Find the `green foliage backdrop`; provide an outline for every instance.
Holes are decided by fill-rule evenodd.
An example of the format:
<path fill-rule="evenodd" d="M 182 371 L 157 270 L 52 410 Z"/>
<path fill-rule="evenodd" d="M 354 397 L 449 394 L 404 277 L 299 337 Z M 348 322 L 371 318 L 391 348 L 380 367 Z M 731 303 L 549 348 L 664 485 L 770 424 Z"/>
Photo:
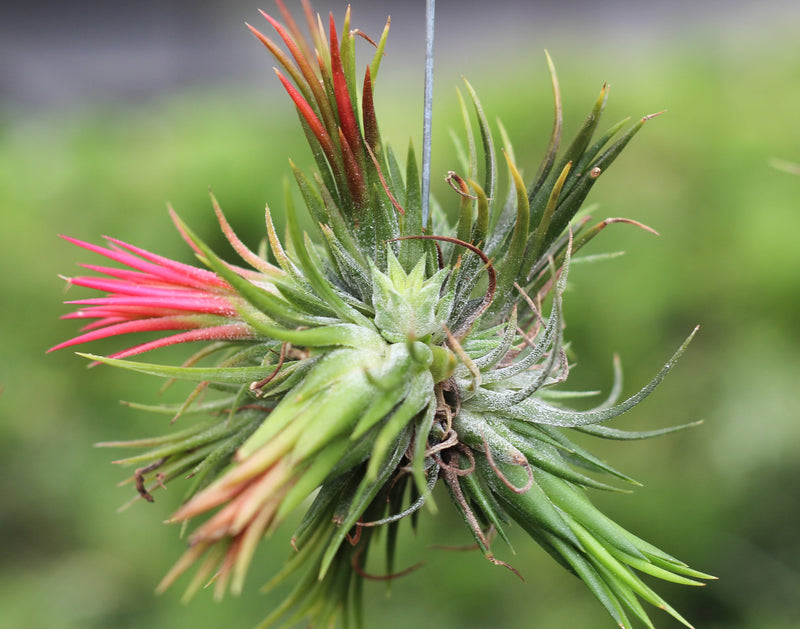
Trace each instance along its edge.
<path fill-rule="evenodd" d="M 797 326 L 800 309 L 800 179 L 769 167 L 772 157 L 800 161 L 800 48 L 788 31 L 762 34 L 758 42 L 692 41 L 628 52 L 598 45 L 550 45 L 561 77 L 567 132 L 575 128 L 605 79 L 613 84 L 608 120 L 669 110 L 650 124 L 593 193 L 598 218 L 625 215 L 653 226 L 661 238 L 623 227 L 610 230 L 593 251 L 626 250 L 624 257 L 574 270 L 566 300 L 566 317 L 576 359 L 570 388 L 609 388 L 613 351 L 622 355 L 628 393 L 639 389 L 697 322 L 702 331 L 672 375 L 625 425 L 662 426 L 705 418 L 702 427 L 627 449 L 624 443 L 604 445 L 617 466 L 645 483 L 633 496 L 592 496 L 627 527 L 721 579 L 702 589 L 668 588 L 664 595 L 697 626 L 709 629 L 793 629 L 800 625 L 800 416 L 800 334 Z M 279 216 L 287 157 L 310 163 L 290 106 L 266 72 L 266 86 L 231 94 L 202 89 L 135 106 L 107 105 L 80 111 L 32 115 L 0 110 L 0 264 L 3 274 L 0 313 L 0 471 L 4 486 L 0 522 L 0 625 L 32 628 L 253 626 L 281 593 L 261 596 L 257 588 L 291 549 L 278 537 L 261 548 L 244 597 L 215 604 L 205 595 L 183 608 L 175 591 L 156 598 L 151 589 L 182 551 L 176 528 L 159 524 L 172 512 L 179 494 L 162 493 L 154 505 L 139 503 L 123 514 L 114 513 L 130 492 L 113 486 L 125 473 L 108 464 L 116 453 L 91 448 L 92 442 L 151 434 L 158 419 L 120 406 L 116 400 L 153 401 L 159 385 L 146 378 L 101 367 L 87 372 L 83 361 L 66 352 L 45 357 L 44 350 L 74 333 L 73 324 L 59 321 L 63 284 L 56 275 L 75 273 L 76 250 L 55 237 L 58 232 L 95 242 L 106 233 L 187 262 L 191 256 L 173 231 L 163 205 L 168 199 L 212 246 L 222 249 L 206 193 L 210 184 L 237 231 L 253 246 L 262 234 L 264 202 Z M 395 583 L 391 599 L 380 582 L 368 593 L 368 615 L 385 627 L 606 627 L 611 623 L 585 589 L 520 535 L 515 556 L 505 556 L 529 581 L 523 585 L 507 571 L 488 566 L 479 554 L 428 549 L 429 539 L 446 537 L 452 522 L 445 514 L 425 520 L 419 537 L 405 536 L 407 565 L 426 557 L 427 567 Z M 544 56 L 529 46 L 505 61 L 514 76 L 445 58 L 438 73 L 434 175 L 443 173 L 455 164 L 447 132 L 457 74 L 466 73 L 481 96 L 486 111 L 501 118 L 514 141 L 519 164 L 536 164 L 549 134 L 551 107 Z M 383 135 L 402 147 L 410 131 L 418 145 L 418 99 L 387 75 L 379 87 L 384 124 Z M 118 350 L 112 343 L 91 347 L 98 352 Z M 437 183 L 439 198 L 452 193 Z M 453 545 L 470 543 L 465 533 Z"/>

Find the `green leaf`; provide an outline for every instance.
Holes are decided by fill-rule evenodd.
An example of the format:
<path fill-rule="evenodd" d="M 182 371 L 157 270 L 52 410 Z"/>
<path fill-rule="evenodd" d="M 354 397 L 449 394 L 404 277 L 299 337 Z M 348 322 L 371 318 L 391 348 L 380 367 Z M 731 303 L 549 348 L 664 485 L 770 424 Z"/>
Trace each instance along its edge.
<path fill-rule="evenodd" d="M 390 26 L 390 19 L 387 21 L 377 45 L 376 50 L 369 68 L 372 81 L 374 82 L 377 78 L 381 61 L 383 57 Z"/>
<path fill-rule="evenodd" d="M 365 476 L 370 480 L 375 480 L 378 476 L 386 457 L 392 446 L 417 414 L 421 412 L 430 404 L 435 403 L 432 397 L 432 379 L 428 372 L 423 372 L 415 380 L 406 397 L 395 411 L 390 415 L 375 439 L 373 450 Z"/>
<path fill-rule="evenodd" d="M 558 553 L 584 582 L 592 593 L 599 601 L 621 628 L 626 629 L 632 629 L 632 626 L 628 620 L 614 590 L 620 588 L 613 588 L 609 583 L 587 559 L 583 553 L 557 537 L 550 536 L 548 540 L 552 546 L 551 554 Z"/>
<path fill-rule="evenodd" d="M 557 174 L 561 172 L 568 162 L 577 162 L 586 150 L 594 134 L 607 101 L 609 89 L 607 84 L 604 84 L 592 109 L 570 145 L 561 157 L 557 167 L 552 169 L 544 183 L 535 191 L 531 199 L 531 207 L 539 207 L 535 197 L 542 195 L 549 196 L 549 190 Z"/>
<path fill-rule="evenodd" d="M 496 532 L 513 552 L 513 547 L 510 540 L 505 531 L 503 526 L 508 520 L 497 500 L 488 487 L 483 479 L 476 474 L 468 474 L 458 479 L 468 500 L 475 505 L 482 516 L 493 525 Z M 475 540 L 480 544 L 480 540 Z"/>
<path fill-rule="evenodd" d="M 553 127 L 545 156 L 541 164 L 534 183 L 531 187 L 529 199 L 532 199 L 547 179 L 551 171 L 560 147 L 562 127 L 563 125 L 563 114 L 560 90 L 556 70 L 549 52 L 545 49 L 545 54 L 548 66 L 554 98 L 554 106 Z"/>
<path fill-rule="evenodd" d="M 548 197 L 540 218 L 533 232 L 529 238 L 523 269 L 527 269 L 531 267 L 534 261 L 541 259 L 546 243 L 545 239 L 550 227 L 553 215 L 558 204 L 564 184 L 571 170 L 572 163 L 568 162 L 564 167 L 554 184 L 549 197 Z"/>
<path fill-rule="evenodd" d="M 625 566 L 617 561 L 608 550 L 585 529 L 575 522 L 568 520 L 571 526 L 587 551 L 590 561 L 596 566 L 603 566 L 614 579 L 651 604 L 662 609 L 686 626 L 691 628 L 692 625 Z"/>
<path fill-rule="evenodd" d="M 584 494 L 582 490 L 571 483 L 547 472 L 542 471 L 536 474 L 536 478 L 539 485 L 549 498 L 559 509 L 562 515 L 568 515 L 590 531 L 594 536 L 599 537 L 605 542 L 632 556 L 645 560 L 646 558 L 622 531 L 620 526 L 594 506 Z"/>
<path fill-rule="evenodd" d="M 510 465 L 497 461 L 491 466 L 485 456 L 476 453 L 476 470 L 491 489 L 494 496 L 514 520 L 531 535 L 538 536 L 545 531 L 578 547 L 580 543 L 564 519 L 535 480 L 528 491 L 520 493 L 513 491 L 497 476 L 496 469 L 500 470 L 508 481 L 522 488 L 528 479 L 524 469 L 517 465 Z"/>
<path fill-rule="evenodd" d="M 399 462 L 402 458 L 409 444 L 411 431 L 407 428 L 404 432 L 400 434 L 393 447 L 391 456 L 386 459 L 381 466 L 374 480 L 369 480 L 366 476 L 362 477 L 361 481 L 352 499 L 348 502 L 346 515 L 342 520 L 328 544 L 322 559 L 317 578 L 321 579 L 325 576 L 350 529 L 359 519 L 370 502 L 394 472 Z"/>
<path fill-rule="evenodd" d="M 403 237 L 420 235 L 424 232 L 421 220 L 422 202 L 420 177 L 413 145 L 410 141 L 407 154 L 406 173 L 405 209 L 401 224 L 401 233 Z M 405 271 L 410 271 L 424 254 L 425 249 L 422 241 L 414 239 L 400 241 L 400 250 L 399 259 Z"/>
<path fill-rule="evenodd" d="M 282 522 L 284 518 L 312 494 L 315 489 L 330 477 L 332 471 L 351 446 L 347 439 L 340 439 L 328 442 L 318 455 L 310 459 L 308 465 L 297 474 L 297 482 L 291 487 L 283 498 L 275 516 L 276 524 Z"/>
<path fill-rule="evenodd" d="M 482 145 L 484 156 L 484 168 L 485 170 L 484 189 L 486 197 L 493 200 L 495 195 L 497 175 L 496 157 L 493 140 L 485 114 L 478 98 L 477 94 L 471 84 L 464 78 L 464 82 L 469 93 L 475 110 L 481 135 Z"/>
<path fill-rule="evenodd" d="M 235 290 L 255 308 L 277 322 L 287 326 L 308 325 L 315 325 L 316 323 L 314 319 L 295 309 L 282 299 L 249 281 L 224 262 L 183 222 L 177 219 L 181 228 L 203 254 L 205 263 L 213 270 L 232 285 Z"/>
<path fill-rule="evenodd" d="M 523 454 L 530 464 L 562 479 L 580 486 L 615 492 L 624 492 L 625 490 L 603 483 L 576 471 L 567 463 L 556 448 L 540 440 L 526 438 L 519 434 L 507 429 L 502 422 L 492 423 L 493 427 L 511 443 Z"/>
<path fill-rule="evenodd" d="M 502 338 L 493 349 L 481 356 L 473 359 L 473 364 L 484 372 L 484 377 L 483 382 L 491 382 L 492 380 L 485 380 L 495 374 L 500 370 L 490 371 L 507 355 L 516 336 L 517 332 L 516 328 L 517 324 L 517 310 L 514 306 L 505 327 Z M 503 379 L 502 376 L 498 379 Z"/>
<path fill-rule="evenodd" d="M 299 225 L 292 215 L 287 215 L 287 225 L 298 261 L 308 281 L 317 293 L 337 314 L 340 318 L 347 322 L 355 323 L 367 329 L 374 329 L 372 322 L 354 308 L 345 302 L 321 271 L 319 261 L 315 264 L 304 238 L 301 234 Z"/>
<path fill-rule="evenodd" d="M 497 263 L 498 278 L 495 298 L 487 313 L 487 317 L 491 319 L 498 314 L 505 313 L 513 302 L 511 298 L 523 261 L 529 226 L 529 205 L 525 185 L 519 172 L 510 158 L 506 155 L 508 168 L 514 183 L 516 194 L 517 215 L 510 243 L 502 260 Z"/>
<path fill-rule="evenodd" d="M 666 376 L 673 367 L 697 332 L 699 326 L 689 336 L 654 378 L 636 394 L 614 407 L 589 411 L 569 411 L 551 406 L 534 398 L 528 398 L 514 407 L 509 408 L 505 396 L 486 389 L 480 389 L 472 399 L 486 410 L 493 411 L 511 418 L 556 426 L 577 427 L 599 423 L 627 412 L 650 394 Z"/>
<path fill-rule="evenodd" d="M 681 425 L 648 431 L 629 431 L 598 425 L 575 426 L 575 430 L 606 439 L 621 440 L 634 440 L 647 439 L 661 436 L 689 428 L 695 427 L 704 423 L 703 420 L 699 420 Z"/>
<path fill-rule="evenodd" d="M 226 368 L 204 367 L 178 367 L 110 358 L 87 353 L 76 353 L 78 355 L 91 360 L 132 371 L 167 378 L 172 378 L 196 382 L 209 381 L 226 384 L 244 384 L 260 380 L 266 375 L 264 367 L 240 367 Z M 298 366 L 297 362 L 286 363 L 276 378 L 285 378 Z"/>

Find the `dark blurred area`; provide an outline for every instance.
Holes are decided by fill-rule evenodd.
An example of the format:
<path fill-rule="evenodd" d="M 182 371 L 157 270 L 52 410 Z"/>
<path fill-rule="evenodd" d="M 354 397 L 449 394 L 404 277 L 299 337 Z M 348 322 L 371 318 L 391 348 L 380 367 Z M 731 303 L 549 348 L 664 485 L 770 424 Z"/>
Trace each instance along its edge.
<path fill-rule="evenodd" d="M 604 125 L 666 109 L 668 113 L 650 122 L 592 192 L 593 216 L 628 216 L 658 229 L 661 238 L 621 225 L 596 239 L 591 254 L 625 250 L 627 255 L 597 264 L 574 267 L 566 300 L 567 335 L 575 361 L 568 388 L 609 390 L 613 353 L 621 354 L 627 394 L 643 386 L 697 323 L 702 330 L 674 371 L 653 396 L 616 426 L 641 429 L 704 419 L 702 427 L 646 443 L 586 443 L 612 464 L 645 484 L 630 496 L 591 494 L 620 524 L 720 580 L 696 589 L 658 584 L 658 590 L 696 626 L 706 629 L 797 629 L 800 625 L 800 334 L 797 323 L 800 310 L 800 179 L 770 166 L 774 158 L 800 163 L 800 4 L 783 2 L 498 2 L 470 4 L 438 0 L 434 128 L 434 194 L 445 207 L 454 207 L 453 194 L 440 180 L 455 163 L 450 131 L 462 133 L 455 90 L 464 74 L 475 87 L 491 120 L 501 118 L 528 178 L 535 172 L 551 130 L 552 100 L 543 48 L 550 50 L 560 75 L 567 137 L 576 131 L 605 80 L 613 84 Z M 269 30 L 252 2 L 144 2 L 125 5 L 96 2 L 5 4 L 0 22 L 0 264 L 0 473 L 5 480 L 0 515 L 0 626 L 50 629 L 255 626 L 282 594 L 257 591 L 289 554 L 290 526 L 263 545 L 242 598 L 215 603 L 207 592 L 182 606 L 178 590 L 156 598 L 152 589 L 184 548 L 176 529 L 162 524 L 180 501 L 180 488 L 116 514 L 133 491 L 114 486 L 131 472 L 109 464 L 126 453 L 92 448 L 96 441 L 135 438 L 165 432 L 165 420 L 118 405 L 120 399 L 146 402 L 180 399 L 183 389 L 159 394 L 160 381 L 101 367 L 87 371 L 83 360 L 66 351 L 45 356 L 46 349 L 75 333 L 75 323 L 57 321 L 68 309 L 61 275 L 78 274 L 76 263 L 97 261 L 56 237 L 59 232 L 97 243 L 105 233 L 188 263 L 194 260 L 166 216 L 167 200 L 209 243 L 225 252 L 207 197 L 210 185 L 241 237 L 255 248 L 262 236 L 264 203 L 280 216 L 289 157 L 307 169 L 312 163 L 292 109 L 271 71 L 272 61 L 243 24 Z M 441 495 L 439 515 L 423 514 L 419 536 L 405 529 L 399 569 L 425 558 L 426 567 L 395 583 L 389 599 L 381 583 L 367 590 L 367 626 L 465 628 L 611 627 L 612 622 L 579 581 L 568 575 L 520 532 L 513 538 L 516 554 L 496 548 L 528 581 L 489 565 L 479 554 L 430 549 L 430 545 L 470 543 Z M 377 37 L 389 13 L 393 26 L 376 91 L 382 135 L 402 152 L 410 138 L 420 148 L 424 3 L 353 1 L 353 25 Z M 125 338 L 87 346 L 88 351 L 111 354 Z M 172 349 L 152 359 L 179 362 L 190 353 Z M 314 4 L 341 19 L 345 2 Z M 657 627 L 678 626 L 665 615 L 658 615 Z"/>
<path fill-rule="evenodd" d="M 67 3 L 45 0 L 34 4 L 3 2 L 3 18 L 0 22 L 0 103 L 26 111 L 76 106 L 111 100 L 134 102 L 213 81 L 248 84 L 265 64 L 243 24 L 263 22 L 256 9 L 273 10 L 273 2 L 144 0 L 130 4 L 79 0 Z M 437 0 L 438 63 L 448 64 L 452 59 L 469 60 L 531 46 L 554 36 L 569 39 L 574 47 L 582 40 L 610 49 L 647 47 L 688 37 L 713 41 L 718 35 L 737 36 L 798 20 L 800 9 L 796 4 L 773 0 L 762 2 L 714 0 L 700 3 L 687 0 L 666 3 L 613 0 L 609 2 L 508 0 L 466 4 L 458 0 Z M 387 15 L 393 16 L 393 41 L 404 43 L 389 54 L 410 59 L 418 67 L 423 49 L 425 1 L 376 0 L 355 6 L 354 25 L 369 33 L 379 34 Z M 342 15 L 349 2 L 315 2 L 318 13 Z M 288 0 L 285 4 L 300 15 L 300 1 Z"/>

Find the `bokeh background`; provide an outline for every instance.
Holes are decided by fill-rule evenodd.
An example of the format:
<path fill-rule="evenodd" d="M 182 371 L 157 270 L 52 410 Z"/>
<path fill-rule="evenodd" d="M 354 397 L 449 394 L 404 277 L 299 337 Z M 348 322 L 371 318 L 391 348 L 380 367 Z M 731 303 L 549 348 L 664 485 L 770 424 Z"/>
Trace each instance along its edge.
<path fill-rule="evenodd" d="M 800 245 L 800 179 L 770 166 L 774 158 L 800 162 L 800 5 L 784 2 L 489 2 L 438 1 L 434 162 L 435 194 L 445 205 L 454 202 L 440 177 L 455 164 L 449 130 L 460 131 L 454 89 L 465 74 L 477 89 L 490 116 L 503 119 L 525 171 L 534 173 L 549 134 L 552 107 L 543 49 L 548 48 L 560 71 L 567 135 L 577 129 L 605 80 L 612 84 L 606 122 L 668 110 L 649 124 L 591 193 L 597 216 L 628 216 L 657 228 L 661 238 L 619 225 L 593 243 L 593 253 L 625 250 L 625 257 L 574 269 L 567 301 L 568 336 L 577 359 L 570 388 L 609 389 L 612 353 L 622 355 L 627 393 L 643 385 L 697 323 L 702 331 L 660 390 L 617 425 L 648 428 L 705 419 L 698 429 L 649 442 L 600 444 L 602 455 L 645 484 L 632 495 L 593 495 L 620 523 L 721 580 L 699 589 L 659 586 L 675 607 L 704 629 L 797 629 L 800 625 Z M 254 626 L 276 602 L 281 592 L 263 595 L 257 591 L 289 553 L 285 533 L 263 544 L 243 597 L 214 603 L 206 592 L 184 607 L 177 590 L 156 598 L 152 588 L 184 548 L 175 528 L 161 524 L 180 500 L 180 489 L 117 514 L 132 490 L 114 487 L 127 473 L 109 464 L 118 452 L 92 448 L 96 441 L 139 437 L 164 431 L 163 421 L 118 405 L 120 399 L 151 402 L 159 398 L 159 381 L 100 367 L 92 370 L 68 351 L 45 356 L 45 350 L 74 333 L 74 324 L 60 321 L 63 280 L 91 256 L 55 237 L 59 232 L 95 242 L 105 233 L 188 262 L 192 258 L 172 227 L 164 207 L 167 200 L 208 240 L 220 247 L 206 192 L 211 185 L 233 225 L 251 245 L 261 239 L 264 202 L 279 215 L 288 156 L 306 167 L 311 162 L 291 107 L 270 70 L 271 60 L 243 26 L 244 19 L 267 28 L 252 2 L 45 3 L 6 5 L 0 27 L 0 418 L 0 627 L 39 629 Z M 613 623 L 585 589 L 517 531 L 514 555 L 498 550 L 528 581 L 524 583 L 473 553 L 433 549 L 432 543 L 469 543 L 462 526 L 444 510 L 437 518 L 423 517 L 419 535 L 405 535 L 401 564 L 426 560 L 425 568 L 395 583 L 390 598 L 380 582 L 367 589 L 368 627 L 609 628 Z M 389 12 L 393 31 L 377 87 L 383 135 L 401 148 L 412 138 L 420 146 L 424 3 L 353 1 L 354 26 L 377 36 Z M 112 352 L 120 339 L 94 345 L 91 351 Z M 317 3 L 321 11 L 343 11 L 342 3 Z M 658 615 L 657 627 L 678 626 L 670 617 Z"/>

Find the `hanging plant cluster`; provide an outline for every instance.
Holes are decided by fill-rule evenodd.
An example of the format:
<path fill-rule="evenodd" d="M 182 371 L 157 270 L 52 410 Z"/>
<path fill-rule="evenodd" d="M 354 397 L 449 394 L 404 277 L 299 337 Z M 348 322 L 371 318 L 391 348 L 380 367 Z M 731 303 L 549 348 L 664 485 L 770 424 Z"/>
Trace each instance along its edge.
<path fill-rule="evenodd" d="M 94 274 L 67 279 L 70 284 L 106 292 L 105 296 L 72 301 L 79 309 L 65 317 L 90 321 L 81 334 L 53 350 L 128 333 L 160 332 L 160 337 L 105 357 L 83 353 L 89 360 L 197 385 L 183 405 L 149 407 L 189 425 L 180 431 L 148 439 L 103 444 L 143 450 L 119 462 L 134 467 L 135 499 L 150 501 L 164 484 L 188 478 L 185 499 L 170 521 L 189 524 L 188 548 L 159 586 L 163 591 L 194 565 L 188 596 L 212 579 L 215 593 L 240 592 L 257 544 L 303 504 L 307 511 L 291 541 L 291 556 L 275 582 L 301 571 L 295 590 L 264 624 L 288 626 L 306 619 L 316 626 L 359 626 L 365 563 L 377 542 L 385 547 L 387 575 L 394 574 L 397 534 L 404 520 L 414 526 L 422 511 L 435 512 L 434 491 L 439 484 L 450 500 L 485 557 L 498 565 L 491 542 L 510 543 L 506 532 L 513 523 L 586 584 L 621 628 L 631 626 L 630 617 L 652 626 L 640 599 L 689 624 L 636 574 L 696 585 L 707 577 L 623 528 L 591 504 L 585 489 L 616 489 L 606 481 L 635 482 L 572 440 L 575 434 L 622 440 L 659 436 L 679 428 L 632 433 L 603 425 L 645 399 L 669 372 L 691 337 L 640 392 L 619 402 L 620 374 L 609 398 L 591 410 L 574 411 L 566 404 L 580 394 L 553 387 L 566 381 L 569 369 L 563 336 L 562 301 L 571 261 L 608 225 L 635 221 L 613 218 L 597 222 L 577 215 L 589 192 L 651 116 L 598 131 L 609 90 L 604 86 L 575 139 L 563 146 L 560 94 L 550 59 L 556 118 L 543 162 L 534 178 L 524 181 L 503 128 L 501 160 L 479 99 L 468 82 L 460 106 L 467 131 L 459 171 L 448 173 L 450 210 L 434 202 L 424 221 L 421 178 L 413 148 L 402 161 L 382 139 L 372 97 L 390 24 L 376 42 L 351 27 L 349 10 L 339 31 L 332 16 L 326 24 L 304 3 L 308 36 L 279 1 L 283 23 L 264 13 L 276 39 L 249 28 L 279 63 L 278 77 L 295 107 L 318 168 L 311 175 L 291 166 L 303 205 L 296 208 L 290 190 L 285 195 L 286 239 L 279 238 L 267 208 L 264 251 L 251 252 L 234 233 L 213 196 L 212 203 L 224 234 L 248 267 L 226 263 L 172 212 L 174 223 L 205 268 L 179 263 L 113 238 L 104 246 L 66 239 L 118 265 L 84 265 Z M 203 346 L 180 367 L 129 359 L 163 346 L 200 341 Z M 365 71 L 357 69 L 355 49 L 359 34 L 376 49 Z M 508 174 L 509 191 L 498 191 L 498 160 Z M 310 235 L 299 228 L 302 212 L 313 220 Z"/>

